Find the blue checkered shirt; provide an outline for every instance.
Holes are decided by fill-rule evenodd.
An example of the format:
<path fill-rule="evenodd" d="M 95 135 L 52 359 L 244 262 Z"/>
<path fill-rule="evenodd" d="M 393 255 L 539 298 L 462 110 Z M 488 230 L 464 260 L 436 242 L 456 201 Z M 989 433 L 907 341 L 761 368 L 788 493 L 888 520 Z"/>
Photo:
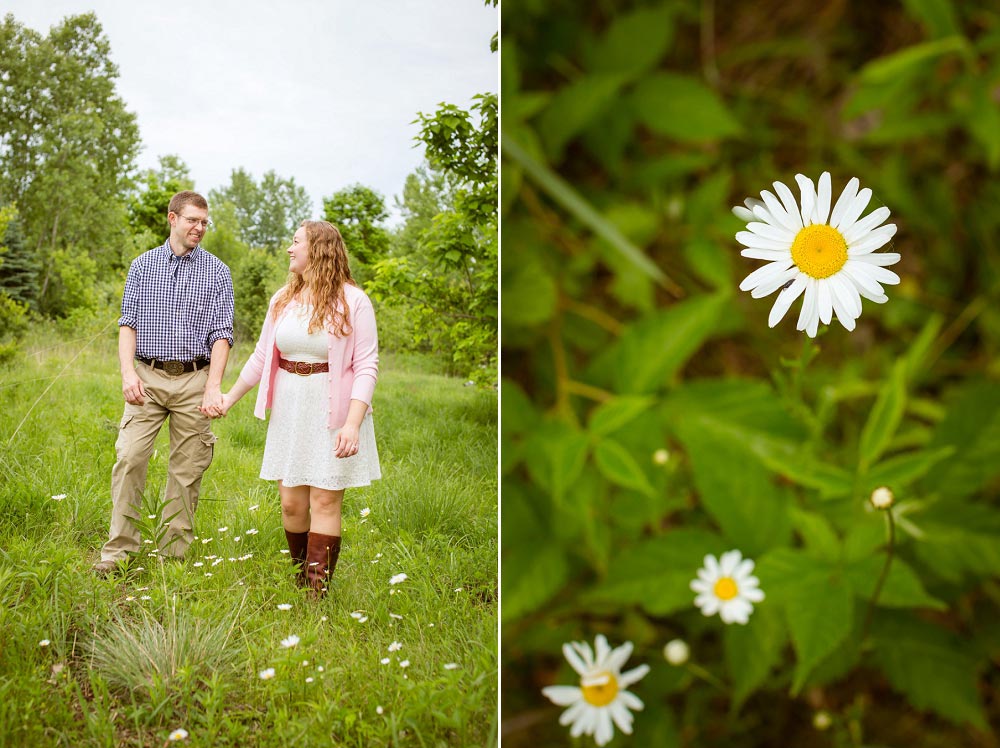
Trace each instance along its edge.
<path fill-rule="evenodd" d="M 147 251 L 133 261 L 128 273 L 123 296 L 119 325 L 134 328 L 137 336 L 136 353 L 137 357 L 182 361 L 209 358 L 212 346 L 218 339 L 226 339 L 233 346 L 234 294 L 230 271 L 226 264 L 199 246 L 183 256 L 174 255 L 167 240 L 163 245 Z"/>

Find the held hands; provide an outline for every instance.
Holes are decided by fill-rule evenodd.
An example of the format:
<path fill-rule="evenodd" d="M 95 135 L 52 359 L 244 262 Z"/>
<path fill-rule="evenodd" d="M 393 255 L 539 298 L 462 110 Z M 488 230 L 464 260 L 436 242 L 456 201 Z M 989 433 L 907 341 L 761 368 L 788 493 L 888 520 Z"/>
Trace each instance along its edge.
<path fill-rule="evenodd" d="M 198 409 L 201 413 L 213 419 L 225 416 L 231 403 L 227 404 L 226 399 L 219 387 L 206 387 L 202 404 Z"/>
<path fill-rule="evenodd" d="M 338 432 L 334 449 L 335 456 L 339 458 L 351 457 L 358 453 L 359 437 L 359 426 L 347 423 Z"/>

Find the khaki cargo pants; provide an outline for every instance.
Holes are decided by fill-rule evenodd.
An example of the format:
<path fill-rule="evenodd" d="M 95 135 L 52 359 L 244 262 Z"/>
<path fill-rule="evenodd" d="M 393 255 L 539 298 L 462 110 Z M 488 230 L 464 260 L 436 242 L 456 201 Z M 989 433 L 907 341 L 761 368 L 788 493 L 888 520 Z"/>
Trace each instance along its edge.
<path fill-rule="evenodd" d="M 202 476 L 212 461 L 216 438 L 211 429 L 211 420 L 199 412 L 208 375 L 208 368 L 175 376 L 136 361 L 136 370 L 145 387 L 145 402 L 142 406 L 126 403 L 116 444 L 117 461 L 112 471 L 112 514 L 109 539 L 102 549 L 102 561 L 124 559 L 127 553 L 138 551 L 142 540 L 132 518 L 140 517 L 148 467 L 156 437 L 165 420 L 169 419 L 170 449 L 163 521 L 175 514 L 158 544 L 160 555 L 181 557 L 193 540 L 193 521 Z"/>

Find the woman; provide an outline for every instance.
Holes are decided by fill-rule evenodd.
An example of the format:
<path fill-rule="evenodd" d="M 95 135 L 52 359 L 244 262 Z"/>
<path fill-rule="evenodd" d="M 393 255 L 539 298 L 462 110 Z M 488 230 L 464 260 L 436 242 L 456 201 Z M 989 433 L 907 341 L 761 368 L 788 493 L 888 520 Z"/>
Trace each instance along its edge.
<path fill-rule="evenodd" d="M 378 371 L 377 333 L 372 303 L 353 281 L 343 240 L 337 228 L 325 221 L 304 221 L 295 233 L 289 252 L 290 280 L 272 297 L 256 348 L 230 391 L 223 396 L 222 414 L 260 382 L 254 414 L 261 419 L 271 410 L 260 478 L 278 481 L 284 528 L 292 560 L 299 568 L 298 581 L 320 597 L 326 592 L 326 581 L 335 569 L 341 546 L 341 511 L 345 488 L 364 486 L 381 477 L 372 418 L 371 402 Z"/>

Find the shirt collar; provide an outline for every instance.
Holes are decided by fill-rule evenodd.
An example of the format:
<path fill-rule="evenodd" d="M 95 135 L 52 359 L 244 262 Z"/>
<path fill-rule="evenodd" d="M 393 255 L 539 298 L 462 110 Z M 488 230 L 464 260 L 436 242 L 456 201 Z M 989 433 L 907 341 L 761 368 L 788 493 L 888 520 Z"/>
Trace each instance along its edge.
<path fill-rule="evenodd" d="M 186 255 L 179 256 L 174 254 L 170 245 L 169 236 L 162 247 L 162 249 L 168 260 L 175 258 L 180 259 L 184 257 L 189 257 L 192 261 L 196 259 L 201 250 L 200 244 L 196 246 L 193 250 Z"/>

